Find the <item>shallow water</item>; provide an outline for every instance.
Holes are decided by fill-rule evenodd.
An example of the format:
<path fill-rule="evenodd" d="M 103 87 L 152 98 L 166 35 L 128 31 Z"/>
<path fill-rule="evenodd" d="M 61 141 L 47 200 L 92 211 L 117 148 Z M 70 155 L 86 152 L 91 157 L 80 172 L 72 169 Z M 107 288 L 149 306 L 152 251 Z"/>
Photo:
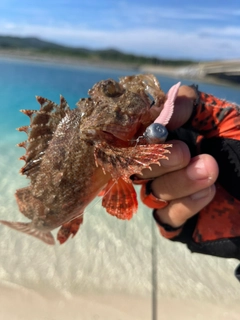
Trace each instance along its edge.
<path fill-rule="evenodd" d="M 87 294 L 109 294 L 113 296 L 118 294 L 145 298 L 151 315 L 152 277 L 152 225 L 151 212 L 141 205 L 138 212 L 131 221 L 120 221 L 107 214 L 101 207 L 100 200 L 96 199 L 87 209 L 83 226 L 74 239 L 61 246 L 48 246 L 33 238 L 0 225 L 0 286 L 14 287 L 17 292 L 19 288 L 31 289 L 33 292 L 43 294 L 62 295 L 69 298 Z M 18 109 L 37 109 L 38 105 L 34 98 L 35 95 L 40 95 L 57 102 L 61 93 L 73 108 L 80 97 L 86 97 L 87 91 L 95 82 L 108 78 L 116 78 L 126 75 L 126 71 L 99 69 L 28 63 L 18 61 L 0 60 L 0 151 L 0 219 L 24 221 L 24 217 L 19 214 L 14 196 L 15 190 L 26 185 L 28 180 L 17 174 L 23 163 L 17 159 L 24 153 L 24 149 L 16 148 L 15 144 L 25 139 L 24 134 L 15 131 L 16 127 L 28 124 L 28 118 L 20 113 Z M 210 257 L 190 253 L 183 245 L 169 242 L 157 235 L 155 247 L 157 254 L 154 261 L 157 265 L 158 297 L 175 301 L 188 301 L 188 299 L 220 306 L 231 305 L 233 309 L 237 306 L 240 296 L 240 285 L 233 276 L 234 269 L 237 265 L 237 261 Z M 240 103 L 240 93 L 237 88 L 205 84 L 200 84 L 200 90 L 214 94 L 219 97 Z M 165 91 L 178 80 L 165 77 L 159 77 L 162 87 Z M 183 81 L 186 85 L 192 82 Z"/>

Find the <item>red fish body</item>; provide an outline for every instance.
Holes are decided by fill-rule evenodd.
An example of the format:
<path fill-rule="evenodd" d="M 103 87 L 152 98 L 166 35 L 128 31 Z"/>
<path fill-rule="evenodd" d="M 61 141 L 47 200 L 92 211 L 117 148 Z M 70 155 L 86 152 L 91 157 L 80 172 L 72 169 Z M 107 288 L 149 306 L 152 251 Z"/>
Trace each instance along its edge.
<path fill-rule="evenodd" d="M 18 129 L 28 134 L 28 140 L 18 145 L 26 148 L 26 154 L 20 158 L 26 161 L 20 172 L 30 178 L 30 186 L 16 191 L 16 197 L 20 212 L 31 221 L 27 223 L 2 221 L 0 222 L 5 225 L 36 237 L 49 244 L 54 244 L 54 239 L 50 231 L 60 226 L 57 239 L 62 243 L 66 241 L 70 235 L 74 236 L 83 220 L 83 213 L 85 208 L 100 192 L 103 196 L 102 204 L 109 213 L 121 219 L 130 219 L 137 208 L 136 194 L 131 181 L 129 177 L 154 163 L 159 163 L 159 159 L 166 159 L 166 154 L 170 145 L 149 144 L 142 138 L 136 146 L 136 140 L 154 120 L 150 108 L 152 103 L 149 94 L 154 98 L 156 106 L 161 110 L 166 99 L 155 77 L 151 75 L 123 77 L 119 83 L 113 80 L 100 81 L 89 92 L 90 98 L 79 100 L 77 107 L 71 111 L 63 97 L 58 105 L 44 98 L 36 97 L 41 106 L 39 111 L 23 110 L 22 112 L 30 117 L 30 125 Z"/>

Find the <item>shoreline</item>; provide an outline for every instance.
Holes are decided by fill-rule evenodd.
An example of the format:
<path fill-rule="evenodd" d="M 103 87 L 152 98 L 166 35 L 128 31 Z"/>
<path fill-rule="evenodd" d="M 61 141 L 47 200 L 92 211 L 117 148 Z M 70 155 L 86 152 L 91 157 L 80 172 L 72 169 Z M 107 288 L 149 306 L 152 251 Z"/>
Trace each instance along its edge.
<path fill-rule="evenodd" d="M 22 52 L 21 50 L 17 51 L 16 50 L 12 51 L 8 51 L 4 50 L 4 51 L 0 49 L 0 59 L 13 60 L 21 60 L 23 61 L 52 64 L 60 65 L 58 64 L 69 66 L 84 66 L 104 68 L 114 69 L 133 70 L 137 69 L 136 65 L 132 64 L 120 63 L 116 62 L 95 60 L 88 59 L 78 58 L 67 56 L 58 56 L 43 54 L 37 54 L 30 52 Z"/>
<path fill-rule="evenodd" d="M 139 65 L 128 63 L 86 59 L 67 56 L 56 56 L 49 54 L 36 54 L 30 51 L 12 50 L 0 50 L 0 59 L 13 60 L 17 60 L 47 64 L 67 66 L 86 67 L 90 67 L 103 68 L 125 70 L 131 71 L 134 73 L 150 73 L 161 76 L 161 75 L 178 79 L 188 80 L 196 82 L 200 82 L 220 85 L 227 86 L 239 86 L 238 84 L 230 81 L 220 79 L 213 77 L 200 75 L 200 73 L 196 72 L 196 66 L 183 66 L 179 67 L 169 66 Z"/>

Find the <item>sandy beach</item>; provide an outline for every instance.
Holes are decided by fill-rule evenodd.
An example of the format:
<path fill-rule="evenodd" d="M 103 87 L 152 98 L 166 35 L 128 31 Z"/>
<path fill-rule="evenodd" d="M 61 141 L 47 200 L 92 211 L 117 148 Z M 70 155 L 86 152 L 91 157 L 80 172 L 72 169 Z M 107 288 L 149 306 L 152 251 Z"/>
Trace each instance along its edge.
<path fill-rule="evenodd" d="M 54 294 L 56 295 L 47 294 L 43 295 L 33 290 L 30 290 L 16 286 L 8 286 L 0 285 L 0 299 L 1 303 L 0 314 L 0 319 L 11 320 L 64 320 L 68 319 L 75 320 L 152 320 L 152 308 L 151 297 L 141 297 L 128 295 L 106 294 L 99 295 L 95 294 L 86 294 L 77 296 Z M 162 297 L 158 299 L 157 319 L 172 320 L 204 320 L 208 319 L 215 320 L 239 320 L 240 310 L 240 305 L 222 305 L 206 301 L 204 302 L 191 299 L 175 298 L 166 298 Z"/>
<path fill-rule="evenodd" d="M 150 220 L 146 217 L 150 213 L 141 205 L 137 215 L 132 220 L 125 223 L 107 215 L 98 203 L 87 210 L 84 226 L 79 234 L 63 246 L 57 245 L 53 247 L 47 246 L 39 241 L 4 227 L 1 228 L 0 243 L 1 260 L 0 273 L 0 319 L 13 320 L 134 320 L 152 320 L 152 288 L 151 280 L 152 276 L 151 259 L 151 226 L 145 222 Z M 240 310 L 239 302 L 240 296 L 240 284 L 234 277 L 233 273 L 238 261 L 191 254 L 183 245 L 172 243 L 157 235 L 156 252 L 157 274 L 155 275 L 158 285 L 156 302 L 158 319 L 171 320 L 239 320 Z M 13 198 L 9 198 L 7 204 L 1 208 L 2 218 L 8 213 L 8 219 L 13 220 L 17 210 Z M 138 236 L 141 229 L 141 237 Z M 3 187 L 7 189 L 4 182 Z"/>

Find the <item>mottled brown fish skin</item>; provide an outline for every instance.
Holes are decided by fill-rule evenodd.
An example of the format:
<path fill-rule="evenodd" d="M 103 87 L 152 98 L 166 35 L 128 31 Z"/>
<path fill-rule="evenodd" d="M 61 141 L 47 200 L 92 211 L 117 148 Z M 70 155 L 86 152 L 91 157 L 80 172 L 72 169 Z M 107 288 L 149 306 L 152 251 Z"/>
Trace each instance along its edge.
<path fill-rule="evenodd" d="M 54 244 L 54 240 L 50 231 L 61 226 L 57 236 L 61 244 L 66 241 L 70 235 L 74 236 L 82 222 L 82 216 L 85 208 L 99 193 L 107 185 L 103 194 L 103 205 L 109 213 L 121 219 L 130 219 L 137 208 L 136 193 L 129 178 L 133 173 L 141 173 L 142 168 L 148 168 L 151 163 L 159 163 L 159 159 L 166 159 L 168 145 L 147 145 L 139 140 L 136 146 L 136 140 L 154 120 L 150 108 L 152 101 L 149 96 L 150 95 L 155 99 L 155 106 L 161 109 L 165 100 L 165 95 L 161 89 L 156 78 L 151 75 L 140 75 L 121 78 L 119 83 L 111 79 L 98 82 L 89 92 L 90 98 L 80 100 L 77 104 L 77 108 L 71 110 L 62 96 L 59 105 L 40 97 L 36 97 L 40 105 L 40 110 L 22 110 L 23 113 L 30 117 L 30 125 L 18 129 L 28 134 L 28 140 L 19 144 L 19 146 L 26 148 L 26 154 L 20 158 L 26 162 L 20 172 L 30 178 L 30 186 L 16 191 L 16 197 L 20 212 L 29 219 L 29 223 L 1 221 L 0 222 L 10 227 L 36 237 L 49 244 Z"/>
<path fill-rule="evenodd" d="M 32 187 L 32 192 L 33 196 L 41 201 L 45 207 L 45 216 L 32 221 L 38 229 L 42 228 L 51 230 L 57 227 L 63 223 L 81 214 L 88 203 L 93 200 L 110 178 L 110 175 L 103 174 L 102 169 L 96 167 L 95 160 L 93 154 L 94 146 L 89 145 L 86 141 L 82 140 L 79 134 L 79 130 L 82 118 L 80 109 L 74 109 L 69 113 L 59 125 L 52 140 L 50 141 L 49 146 L 42 161 L 38 175 L 35 183 Z"/>
<path fill-rule="evenodd" d="M 77 108 L 68 112 L 58 126 L 43 158 L 36 181 L 32 186 L 32 192 L 33 196 L 42 202 L 45 208 L 44 215 L 33 220 L 34 226 L 40 229 L 54 229 L 63 223 L 72 219 L 82 213 L 87 204 L 93 200 L 110 178 L 110 174 L 104 174 L 101 168 L 97 168 L 94 157 L 94 151 L 96 143 L 104 138 L 111 140 L 112 136 L 103 136 L 101 132 L 105 131 L 114 135 L 114 143 L 116 144 L 116 137 L 125 138 L 134 136 L 139 128 L 140 120 L 147 125 L 151 122 L 149 110 L 150 103 L 144 92 L 140 94 L 126 90 L 115 81 L 111 80 L 98 82 L 89 92 L 91 99 L 80 100 Z"/>

